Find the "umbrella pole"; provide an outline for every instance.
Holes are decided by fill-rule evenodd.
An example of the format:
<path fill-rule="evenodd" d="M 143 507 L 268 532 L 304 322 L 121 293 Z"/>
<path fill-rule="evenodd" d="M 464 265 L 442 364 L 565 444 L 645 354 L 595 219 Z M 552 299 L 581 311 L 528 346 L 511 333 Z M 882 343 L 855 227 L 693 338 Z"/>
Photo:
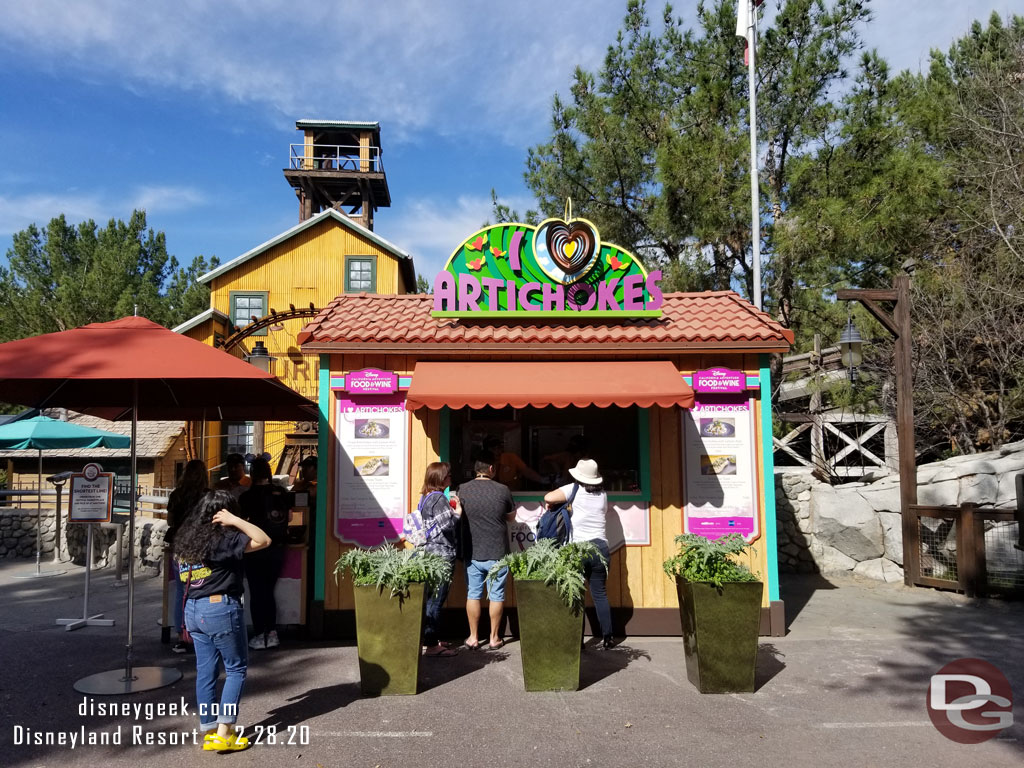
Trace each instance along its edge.
<path fill-rule="evenodd" d="M 125 666 L 123 673 L 119 670 L 98 673 L 76 681 L 73 688 L 80 693 L 105 695 L 128 694 L 157 689 L 177 682 L 183 676 L 179 669 L 164 667 L 147 667 L 133 668 L 134 567 L 134 536 L 137 499 L 137 462 L 138 380 L 133 381 L 133 399 L 131 441 L 131 503 L 129 519 L 129 532 L 128 619 Z"/>
<path fill-rule="evenodd" d="M 34 572 L 15 576 L 15 578 L 33 578 L 60 575 L 67 571 L 61 570 L 56 570 L 43 572 L 41 569 L 41 543 L 43 476 L 42 469 L 42 449 L 37 449 L 38 453 L 37 505 L 36 538 L 36 562 Z"/>
<path fill-rule="evenodd" d="M 133 384 L 133 405 L 131 435 L 131 485 L 129 526 L 128 561 L 129 566 L 128 583 L 128 597 L 127 632 L 125 680 L 132 680 L 133 650 L 134 579 L 134 545 L 135 521 L 137 502 L 137 446 L 138 400 L 138 384 L 137 379 Z"/>

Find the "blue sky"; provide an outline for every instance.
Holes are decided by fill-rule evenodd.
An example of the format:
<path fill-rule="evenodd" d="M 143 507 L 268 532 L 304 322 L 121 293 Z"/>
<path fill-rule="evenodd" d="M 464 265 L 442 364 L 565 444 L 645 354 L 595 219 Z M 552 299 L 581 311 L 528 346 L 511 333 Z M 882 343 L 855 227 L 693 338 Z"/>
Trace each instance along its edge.
<path fill-rule="evenodd" d="M 552 94 L 566 93 L 574 66 L 596 69 L 621 22 L 626 0 L 514 0 L 506 3 L 394 0 L 363 3 L 338 0 L 315 7 L 273 0 L 148 2 L 136 0 L 0 0 L 0 253 L 7 253 L 13 233 L 63 212 L 72 220 L 126 218 L 134 207 L 147 209 L 150 225 L 166 233 L 170 252 L 185 264 L 200 253 L 227 261 L 298 223 L 297 199 L 282 175 L 290 143 L 302 140 L 293 123 L 300 118 L 380 121 L 383 153 L 393 204 L 377 213 L 375 231 L 413 254 L 419 272 L 433 276 L 459 241 L 490 216 L 490 188 L 515 207 L 528 208 L 531 199 L 522 178 L 526 149 L 548 137 Z M 874 0 L 874 21 L 863 30 L 864 38 L 897 68 L 926 67 L 929 48 L 943 48 L 967 30 L 971 19 L 1020 12 L 1020 0 Z M 692 20 L 696 0 L 676 0 L 675 13 Z"/>

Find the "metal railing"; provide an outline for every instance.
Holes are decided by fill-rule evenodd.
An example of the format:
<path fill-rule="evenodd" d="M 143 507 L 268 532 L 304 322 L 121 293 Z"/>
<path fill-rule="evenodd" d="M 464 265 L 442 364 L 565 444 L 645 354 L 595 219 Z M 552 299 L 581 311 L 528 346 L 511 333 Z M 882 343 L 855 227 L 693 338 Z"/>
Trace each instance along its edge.
<path fill-rule="evenodd" d="M 309 145 L 299 143 L 290 145 L 289 168 L 295 170 L 332 170 L 371 173 L 384 173 L 380 148 L 375 146 L 317 144 Z M 367 156 L 361 156 L 365 152 Z"/>

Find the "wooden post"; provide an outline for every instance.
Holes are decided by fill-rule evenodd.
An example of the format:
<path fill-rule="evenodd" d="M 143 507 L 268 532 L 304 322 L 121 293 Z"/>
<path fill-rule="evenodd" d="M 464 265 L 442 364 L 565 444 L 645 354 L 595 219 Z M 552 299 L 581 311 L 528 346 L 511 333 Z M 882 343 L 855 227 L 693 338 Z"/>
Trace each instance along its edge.
<path fill-rule="evenodd" d="M 913 408 L 912 351 L 912 333 L 910 312 L 909 275 L 898 275 L 894 280 L 896 296 L 893 318 L 897 327 L 896 354 L 897 424 L 899 451 L 899 466 L 905 584 L 911 585 L 911 574 L 918 571 L 920 550 L 915 544 L 917 540 L 916 521 L 910 514 L 910 507 L 918 502 Z"/>
<path fill-rule="evenodd" d="M 917 479 L 913 414 L 912 347 L 912 333 L 910 312 L 909 275 L 899 275 L 894 278 L 892 290 L 860 289 L 845 289 L 837 291 L 837 299 L 859 301 L 895 338 L 895 362 L 900 488 L 905 584 L 913 587 L 913 575 L 919 571 L 919 551 L 916 519 L 910 513 L 910 507 L 917 504 Z M 894 302 L 894 309 L 891 315 L 877 306 L 879 301 Z"/>
<path fill-rule="evenodd" d="M 823 477 L 827 469 L 827 464 L 824 447 L 824 432 L 821 415 L 822 406 L 821 383 L 821 339 L 820 334 L 814 334 L 813 341 L 813 355 L 811 359 L 812 391 L 810 397 L 809 409 L 812 420 L 810 439 L 812 463 Z"/>

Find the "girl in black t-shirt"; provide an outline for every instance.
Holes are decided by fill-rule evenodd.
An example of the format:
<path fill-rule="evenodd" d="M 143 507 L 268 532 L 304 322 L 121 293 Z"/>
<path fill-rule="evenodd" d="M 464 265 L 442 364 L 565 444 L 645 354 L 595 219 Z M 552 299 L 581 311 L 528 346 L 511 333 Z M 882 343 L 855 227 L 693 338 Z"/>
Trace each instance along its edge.
<path fill-rule="evenodd" d="M 247 671 L 247 647 L 244 611 L 241 604 L 243 589 L 243 554 L 269 547 L 270 537 L 257 526 L 238 517 L 238 505 L 233 495 L 225 491 L 208 491 L 202 498 L 176 534 L 174 551 L 181 579 L 186 582 L 185 624 L 194 642 L 197 669 L 196 694 L 201 730 L 217 731 L 206 735 L 203 746 L 205 751 L 235 751 L 247 748 L 248 740 L 237 735 L 235 729 L 241 692 Z M 216 683 L 221 662 L 225 669 L 225 680 L 219 701 L 216 700 Z"/>

